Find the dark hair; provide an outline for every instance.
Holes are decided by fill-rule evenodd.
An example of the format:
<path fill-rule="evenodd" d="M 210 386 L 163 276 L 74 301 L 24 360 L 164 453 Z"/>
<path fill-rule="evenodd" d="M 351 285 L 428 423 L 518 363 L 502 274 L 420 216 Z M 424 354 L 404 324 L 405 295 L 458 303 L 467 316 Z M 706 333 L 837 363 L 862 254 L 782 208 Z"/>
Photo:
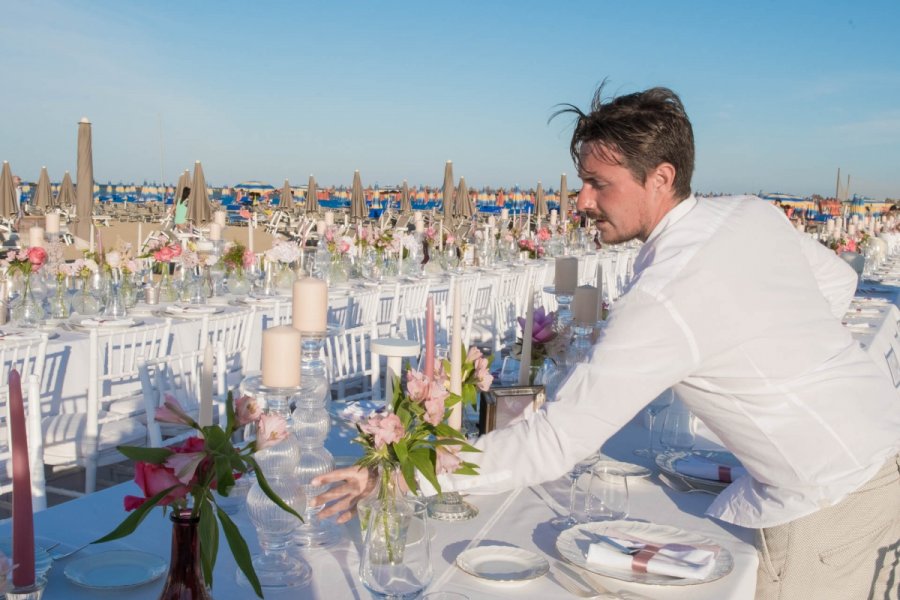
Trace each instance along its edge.
<path fill-rule="evenodd" d="M 574 105 L 566 104 L 550 118 L 569 113 L 576 115 L 577 120 L 569 151 L 577 168 L 581 167 L 581 149 L 584 144 L 594 142 L 593 152 L 596 157 L 606 162 L 622 165 L 629 170 L 637 181 L 645 182 L 648 172 L 664 162 L 672 164 L 676 171 L 674 186 L 676 198 L 682 200 L 690 195 L 692 174 L 694 167 L 694 142 L 692 128 L 680 98 L 669 88 L 656 87 L 640 92 L 603 100 L 604 80 L 596 90 L 587 115 Z M 621 154 L 621 161 L 614 158 L 613 153 Z"/>
<path fill-rule="evenodd" d="M 191 190 L 191 188 L 187 186 L 185 186 L 182 191 L 182 196 L 179 200 L 187 200 L 190 194 Z"/>

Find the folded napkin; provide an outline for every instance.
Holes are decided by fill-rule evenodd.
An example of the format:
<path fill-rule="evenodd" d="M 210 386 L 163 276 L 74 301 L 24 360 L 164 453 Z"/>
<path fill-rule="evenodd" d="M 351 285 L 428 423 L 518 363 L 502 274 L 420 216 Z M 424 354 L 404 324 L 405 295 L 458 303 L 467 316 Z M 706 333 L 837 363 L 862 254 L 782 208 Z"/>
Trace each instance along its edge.
<path fill-rule="evenodd" d="M 199 314 L 210 314 L 215 313 L 217 309 L 215 306 L 199 305 L 182 305 L 174 304 L 166 307 L 166 311 L 178 314 L 190 313 Z"/>
<path fill-rule="evenodd" d="M 746 470 L 741 466 L 733 466 L 721 464 L 701 456 L 692 455 L 690 456 L 676 460 L 673 466 L 675 471 L 680 474 L 698 478 L 729 483 L 747 474 Z"/>
<path fill-rule="evenodd" d="M 111 319 L 97 318 L 89 318 L 80 320 L 80 325 L 88 327 L 131 327 L 134 323 L 133 319 L 127 318 L 121 319 L 109 318 Z"/>
<path fill-rule="evenodd" d="M 700 580 L 707 579 L 714 569 L 719 547 L 714 545 L 691 545 L 675 543 L 657 544 L 608 531 L 606 536 L 629 549 L 640 550 L 634 554 L 625 554 L 605 544 L 597 543 L 590 545 L 586 559 L 588 563 L 600 565 L 621 570 L 628 570 L 639 573 L 649 573 L 685 579 Z"/>

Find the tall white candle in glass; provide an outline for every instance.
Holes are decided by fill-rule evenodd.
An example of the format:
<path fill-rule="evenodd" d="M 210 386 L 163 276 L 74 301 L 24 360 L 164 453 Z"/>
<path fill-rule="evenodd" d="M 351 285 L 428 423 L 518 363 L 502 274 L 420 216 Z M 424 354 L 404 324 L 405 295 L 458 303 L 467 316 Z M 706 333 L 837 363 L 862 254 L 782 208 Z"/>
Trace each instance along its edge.
<path fill-rule="evenodd" d="M 45 228 L 47 234 L 59 234 L 60 230 L 60 213 L 53 211 L 45 213 Z"/>
<path fill-rule="evenodd" d="M 34 226 L 29 229 L 29 246 L 34 247 L 44 247 L 44 229 L 38 226 Z"/>
<path fill-rule="evenodd" d="M 554 280 L 555 286 L 555 292 L 558 294 L 573 294 L 577 285 L 578 275 L 578 259 L 575 257 L 557 257 L 555 260 L 555 276 Z"/>

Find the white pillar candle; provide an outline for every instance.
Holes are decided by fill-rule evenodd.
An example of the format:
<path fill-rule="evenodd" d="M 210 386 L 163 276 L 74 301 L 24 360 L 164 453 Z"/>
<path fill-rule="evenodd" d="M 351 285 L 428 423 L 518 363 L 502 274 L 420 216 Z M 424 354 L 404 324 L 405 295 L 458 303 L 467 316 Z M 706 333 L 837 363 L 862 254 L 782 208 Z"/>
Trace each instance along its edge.
<path fill-rule="evenodd" d="M 221 240 L 221 236 L 222 230 L 220 225 L 214 222 L 210 224 L 209 229 L 209 239 L 212 241 L 217 241 Z"/>
<path fill-rule="evenodd" d="M 300 386 L 301 344 L 301 335 L 299 331 L 289 326 L 276 326 L 264 330 L 262 334 L 262 382 L 265 386 L 277 388 L 293 388 Z"/>
<path fill-rule="evenodd" d="M 307 277 L 295 280 L 292 290 L 292 326 L 297 330 L 306 334 L 326 333 L 327 329 L 328 289 L 327 284 L 321 279 Z"/>
<path fill-rule="evenodd" d="M 326 225 L 330 225 L 329 226 L 334 224 L 334 213 L 331 211 L 326 211 L 324 215 L 324 220 Z"/>
<path fill-rule="evenodd" d="M 316 223 L 316 232 L 319 237 L 324 236 L 327 226 L 325 220 L 318 220 Z"/>
<path fill-rule="evenodd" d="M 198 424 L 202 427 L 213 425 L 213 412 L 212 408 L 213 396 L 213 367 L 214 357 L 212 344 L 207 343 L 205 349 L 201 373 L 200 388 L 200 402 L 198 420 Z"/>
<path fill-rule="evenodd" d="M 60 213 L 53 211 L 45 214 L 45 226 L 47 234 L 59 234 L 60 230 Z"/>
<path fill-rule="evenodd" d="M 578 273 L 578 261 L 576 257 L 557 257 L 555 260 L 555 293 L 572 295 L 577 287 Z"/>
<path fill-rule="evenodd" d="M 442 252 L 443 250 L 443 223 L 442 219 L 439 223 L 439 233 L 438 231 L 439 248 Z"/>
<path fill-rule="evenodd" d="M 504 220 L 508 219 L 509 215 L 509 209 L 505 208 L 501 208 L 501 219 Z"/>
<path fill-rule="evenodd" d="M 557 225 L 558 221 L 558 214 L 556 210 L 552 210 L 550 214 L 550 223 L 551 227 L 555 227 Z"/>
<path fill-rule="evenodd" d="M 343 216 L 343 223 L 344 227 L 347 227 L 349 223 L 349 218 L 347 214 L 345 213 Z"/>
<path fill-rule="evenodd" d="M 143 243 L 142 226 L 142 222 L 138 222 L 137 237 L 136 249 L 135 256 L 140 255 L 141 253 Z"/>
<path fill-rule="evenodd" d="M 95 252 L 95 229 L 93 223 L 91 223 L 90 228 L 90 232 L 89 247 L 91 253 Z"/>
<path fill-rule="evenodd" d="M 496 218 L 493 214 L 488 217 L 488 228 L 492 228 L 496 226 Z"/>
<path fill-rule="evenodd" d="M 419 220 L 415 222 L 415 231 L 418 233 L 423 233 L 425 229 L 423 220 Z"/>
<path fill-rule="evenodd" d="M 252 217 L 248 224 L 248 248 L 252 253 L 254 250 L 254 225 Z"/>
<path fill-rule="evenodd" d="M 38 226 L 34 226 L 29 229 L 29 246 L 34 247 L 44 247 L 44 229 Z"/>
<path fill-rule="evenodd" d="M 449 350 L 450 358 L 450 393 L 462 395 L 462 345 L 461 322 L 462 318 L 461 305 L 461 297 L 458 282 L 454 287 L 452 303 L 452 323 L 451 338 Z M 462 408 L 461 403 L 454 406 L 447 423 L 459 431 L 462 421 Z"/>
<path fill-rule="evenodd" d="M 530 368 L 532 352 L 532 343 L 534 312 L 534 292 L 533 288 L 529 287 L 526 302 L 526 318 L 523 332 L 522 351 L 521 349 L 518 383 L 521 386 L 527 386 L 530 382 Z"/>
<path fill-rule="evenodd" d="M 213 222 L 217 225 L 223 230 L 227 225 L 227 215 L 226 211 L 222 210 L 216 210 L 213 217 Z"/>
<path fill-rule="evenodd" d="M 573 303 L 573 319 L 575 323 L 585 326 L 593 326 L 599 319 L 598 312 L 598 289 L 590 285 L 576 287 Z"/>

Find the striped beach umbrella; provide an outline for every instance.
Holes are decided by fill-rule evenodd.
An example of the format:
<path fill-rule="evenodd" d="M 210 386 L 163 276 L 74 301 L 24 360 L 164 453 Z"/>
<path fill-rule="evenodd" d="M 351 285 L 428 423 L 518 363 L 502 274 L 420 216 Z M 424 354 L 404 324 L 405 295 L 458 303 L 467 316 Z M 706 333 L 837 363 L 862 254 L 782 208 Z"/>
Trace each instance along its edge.
<path fill-rule="evenodd" d="M 318 212 L 319 208 L 317 184 L 313 175 L 311 174 L 308 181 L 308 186 L 306 200 L 306 213 L 314 212 Z"/>
<path fill-rule="evenodd" d="M 362 220 L 368 216 L 368 212 L 365 201 L 359 172 L 357 169 L 354 173 L 350 197 L 351 206 L 350 207 L 350 213 L 351 217 Z"/>
<path fill-rule="evenodd" d="M 200 161 L 196 161 L 194 171 L 190 195 L 188 201 L 188 217 L 195 226 L 209 222 L 211 220 L 212 214 L 204 173 Z"/>
<path fill-rule="evenodd" d="M 76 198 L 75 190 L 69 172 L 66 171 L 59 188 L 59 192 L 54 202 L 54 206 L 68 207 L 75 204 Z"/>
<path fill-rule="evenodd" d="M 93 190 L 94 184 L 92 154 L 92 139 L 91 124 L 87 118 L 82 118 L 78 126 L 77 159 L 76 211 L 77 219 L 74 230 L 75 235 L 84 240 L 89 239 L 90 235 L 93 206 Z"/>
<path fill-rule="evenodd" d="M 46 166 L 42 166 L 37 186 L 32 197 L 32 203 L 37 207 L 43 210 L 50 208 L 52 201 L 51 186 L 49 177 Z"/>

